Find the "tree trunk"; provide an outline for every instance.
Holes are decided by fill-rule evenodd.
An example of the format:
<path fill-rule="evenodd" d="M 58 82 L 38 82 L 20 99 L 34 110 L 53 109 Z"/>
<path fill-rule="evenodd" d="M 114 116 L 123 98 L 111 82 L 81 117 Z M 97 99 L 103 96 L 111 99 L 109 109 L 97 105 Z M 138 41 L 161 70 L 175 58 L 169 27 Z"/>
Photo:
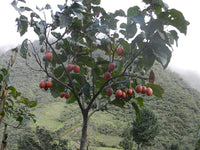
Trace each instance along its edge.
<path fill-rule="evenodd" d="M 82 130 L 82 134 L 80 142 L 80 150 L 87 150 L 87 131 L 88 127 L 87 129 L 88 125 L 88 113 L 89 112 L 86 111 L 82 112 L 83 118 Z"/>
<path fill-rule="evenodd" d="M 140 150 L 140 144 L 138 144 L 138 146 L 137 150 Z"/>

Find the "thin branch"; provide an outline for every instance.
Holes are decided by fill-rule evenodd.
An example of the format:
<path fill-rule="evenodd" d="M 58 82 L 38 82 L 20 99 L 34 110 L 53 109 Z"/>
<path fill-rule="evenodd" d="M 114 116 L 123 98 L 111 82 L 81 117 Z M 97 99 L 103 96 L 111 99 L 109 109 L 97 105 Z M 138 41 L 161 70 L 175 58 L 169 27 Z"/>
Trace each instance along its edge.
<path fill-rule="evenodd" d="M 129 77 L 133 77 L 136 78 L 145 79 L 145 80 L 150 78 L 145 78 L 137 75 L 131 74 L 126 74 L 123 72 L 120 74 L 115 76 L 104 82 L 104 83 L 98 91 L 93 97 L 88 105 L 89 106 L 85 109 L 89 110 L 91 107 L 93 103 L 98 96 L 105 88 L 108 83 L 114 79 L 121 77 L 127 77 L 125 76 Z"/>
<path fill-rule="evenodd" d="M 65 67 L 61 59 L 57 54 L 52 46 L 48 41 L 48 38 L 46 41 L 48 46 L 51 48 L 59 62 L 61 63 L 62 67 L 66 74 L 69 80 L 69 84 L 71 85 L 71 90 L 75 97 L 77 101 L 82 112 L 84 111 L 84 110 L 79 97 L 77 92 L 74 87 L 73 84 L 71 77 L 65 68 Z"/>
<path fill-rule="evenodd" d="M 91 61 L 92 71 L 91 69 L 92 73 L 92 87 L 93 97 L 95 93 L 95 74 L 94 67 L 95 69 L 94 65 L 93 60 L 91 60 Z M 93 58 L 92 51 L 92 42 L 90 45 L 90 57 L 91 59 Z"/>
<path fill-rule="evenodd" d="M 67 32 L 67 28 L 63 34 L 62 34 L 60 38 L 55 41 L 49 44 L 54 45 L 55 44 L 64 37 Z"/>

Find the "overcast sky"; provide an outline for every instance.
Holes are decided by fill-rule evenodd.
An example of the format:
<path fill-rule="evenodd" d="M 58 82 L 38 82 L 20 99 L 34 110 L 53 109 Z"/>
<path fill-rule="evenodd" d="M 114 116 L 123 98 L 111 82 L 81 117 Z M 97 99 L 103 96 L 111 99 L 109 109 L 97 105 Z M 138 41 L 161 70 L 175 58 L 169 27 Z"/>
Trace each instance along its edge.
<path fill-rule="evenodd" d="M 173 56 L 171 61 L 170 66 L 174 66 L 174 68 L 181 68 L 186 69 L 195 70 L 200 73 L 200 61 L 199 38 L 200 32 L 199 28 L 200 24 L 199 17 L 199 13 L 198 13 L 200 1 L 198 0 L 192 0 L 188 1 L 184 0 L 163 0 L 168 4 L 170 8 L 175 8 L 183 13 L 185 17 L 190 23 L 186 37 L 182 34 L 179 39 L 179 46 L 177 49 L 175 46 L 175 51 L 173 52 Z M 22 40 L 27 37 L 20 37 L 16 30 L 16 25 L 15 20 L 18 15 L 14 8 L 9 4 L 14 0 L 1 0 L 0 5 L 0 16 L 1 20 L 0 29 L 1 36 L 0 37 L 0 50 L 7 50 L 20 44 Z M 142 0 L 102 0 L 102 5 L 105 9 L 109 11 L 113 11 L 117 9 L 121 9 L 126 10 L 130 7 L 136 5 L 140 5 Z M 63 4 L 64 0 L 26 0 L 30 5 L 34 6 L 36 4 L 42 7 L 47 3 L 51 3 L 51 5 L 56 6 L 56 3 Z M 26 36 L 34 38 L 33 36 L 27 34 Z"/>

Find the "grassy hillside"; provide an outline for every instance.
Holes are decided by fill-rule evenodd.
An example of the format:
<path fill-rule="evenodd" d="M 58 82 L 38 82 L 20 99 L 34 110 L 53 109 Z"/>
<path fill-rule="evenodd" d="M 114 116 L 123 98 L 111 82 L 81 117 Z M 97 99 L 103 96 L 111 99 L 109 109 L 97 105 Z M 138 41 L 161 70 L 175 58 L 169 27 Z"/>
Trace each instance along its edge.
<path fill-rule="evenodd" d="M 165 92 L 162 99 L 155 98 L 154 96 L 147 98 L 145 96 L 145 105 L 154 111 L 158 118 L 160 129 L 160 133 L 156 138 L 155 145 L 149 148 L 152 150 L 156 149 L 163 150 L 168 149 L 172 144 L 177 143 L 181 146 L 178 148 L 184 150 L 188 149 L 190 150 L 194 149 L 197 139 L 197 130 L 200 123 L 199 115 L 200 109 L 200 93 L 191 87 L 177 74 L 168 70 L 162 70 L 159 65 L 155 65 L 153 69 L 156 76 L 156 84 L 160 84 L 164 88 Z M 40 89 L 38 85 L 41 80 L 45 78 L 45 74 L 31 70 L 25 65 L 25 61 L 19 57 L 18 57 L 11 75 L 13 79 L 13 85 L 29 99 L 37 100 L 38 106 L 32 111 L 38 116 L 38 122 L 35 124 L 29 123 L 30 128 L 24 127 L 23 129 L 17 130 L 9 126 L 8 133 L 9 131 L 8 149 L 16 150 L 16 141 L 26 133 L 29 133 L 31 129 L 34 133 L 36 125 L 44 128 L 50 130 L 50 132 L 55 133 L 57 138 L 66 138 L 70 139 L 70 143 L 73 148 L 77 147 L 80 135 L 80 129 L 82 121 L 79 109 L 76 104 L 67 105 L 64 99 L 54 99 L 49 92 L 45 92 Z M 104 112 L 98 112 L 91 118 L 89 128 L 89 134 L 90 150 L 114 150 L 121 149 L 119 145 L 120 141 L 123 139 L 122 132 L 127 129 L 128 124 L 135 117 L 134 110 L 126 109 L 128 110 L 122 110 L 118 108 L 113 108 L 112 113 Z M 5 66 L 8 59 L 9 52 L 2 55 L 0 59 L 0 67 Z M 32 60 L 31 64 L 37 68 L 36 64 Z"/>

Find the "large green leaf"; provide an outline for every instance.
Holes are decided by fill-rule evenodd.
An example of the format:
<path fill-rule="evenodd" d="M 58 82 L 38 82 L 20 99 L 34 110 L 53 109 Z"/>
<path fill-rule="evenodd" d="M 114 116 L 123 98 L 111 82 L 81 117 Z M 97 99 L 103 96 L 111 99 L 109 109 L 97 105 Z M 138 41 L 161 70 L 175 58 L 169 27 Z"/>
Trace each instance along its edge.
<path fill-rule="evenodd" d="M 141 59 L 139 59 L 138 64 L 142 64 L 144 68 L 146 71 L 150 69 L 153 65 L 156 59 L 156 58 L 153 51 L 151 47 L 148 46 L 144 48 L 143 53 L 143 58 Z"/>
<path fill-rule="evenodd" d="M 59 20 L 59 24 L 60 28 L 64 28 L 69 26 L 69 24 L 70 26 L 73 20 L 74 19 L 70 16 L 64 13 L 62 13 L 61 15 L 60 13 Z"/>
<path fill-rule="evenodd" d="M 136 112 L 139 122 L 140 124 L 141 120 L 141 115 L 140 110 L 138 106 L 135 102 L 132 102 L 132 105 L 134 109 Z"/>
<path fill-rule="evenodd" d="M 52 83 L 53 83 L 53 87 L 51 87 L 50 91 L 52 96 L 55 98 L 59 97 L 60 95 L 60 93 L 65 91 L 65 86 L 60 84 L 60 83 L 57 82 L 53 80 Z"/>
<path fill-rule="evenodd" d="M 164 68 L 166 68 L 168 65 L 170 61 L 172 55 L 170 50 L 169 49 L 164 43 L 160 42 L 156 42 L 152 43 L 152 48 L 153 52 L 156 57 L 156 60 L 161 63 Z"/>
<path fill-rule="evenodd" d="M 25 39 L 22 44 L 20 50 L 20 54 L 22 57 L 22 58 L 26 59 L 27 58 L 28 48 L 28 39 Z"/>
<path fill-rule="evenodd" d="M 92 97 L 90 95 L 90 84 L 89 83 L 85 83 L 83 87 L 83 92 L 86 97 L 88 98 Z"/>
<path fill-rule="evenodd" d="M 26 16 L 22 15 L 21 14 L 20 18 L 18 18 L 16 19 L 17 25 L 17 31 L 20 32 L 21 37 L 22 36 L 27 32 L 28 26 L 28 18 Z"/>
<path fill-rule="evenodd" d="M 182 13 L 179 11 L 175 9 L 171 9 L 165 12 L 160 13 L 158 17 L 160 19 L 165 23 L 163 24 L 170 25 L 171 25 L 178 29 L 180 32 L 186 34 L 187 32 L 187 25 L 189 25 L 189 22 L 185 20 L 185 19 Z"/>
<path fill-rule="evenodd" d="M 147 84 L 146 87 L 148 87 L 152 88 L 153 92 L 153 94 L 157 97 L 162 98 L 163 92 L 164 94 L 164 90 L 160 85 L 154 84 Z"/>
<path fill-rule="evenodd" d="M 130 17 L 137 16 L 141 14 L 140 8 L 137 6 L 133 6 L 135 7 L 130 7 L 127 11 L 127 16 Z"/>
<path fill-rule="evenodd" d="M 121 9 L 120 10 L 116 10 L 114 14 L 115 18 L 117 16 L 121 16 L 125 17 L 126 16 L 125 12 Z"/>
<path fill-rule="evenodd" d="M 137 28 L 135 23 L 131 23 L 133 24 L 127 24 L 126 29 L 126 37 L 127 39 L 132 38 L 134 37 L 137 31 Z"/>
<path fill-rule="evenodd" d="M 135 98 L 135 99 L 141 108 L 142 107 L 144 106 L 143 99 L 142 97 L 139 97 Z"/>
<path fill-rule="evenodd" d="M 116 99 L 110 102 L 110 104 L 112 104 L 121 108 L 124 108 L 125 102 L 124 100 L 120 99 Z"/>

